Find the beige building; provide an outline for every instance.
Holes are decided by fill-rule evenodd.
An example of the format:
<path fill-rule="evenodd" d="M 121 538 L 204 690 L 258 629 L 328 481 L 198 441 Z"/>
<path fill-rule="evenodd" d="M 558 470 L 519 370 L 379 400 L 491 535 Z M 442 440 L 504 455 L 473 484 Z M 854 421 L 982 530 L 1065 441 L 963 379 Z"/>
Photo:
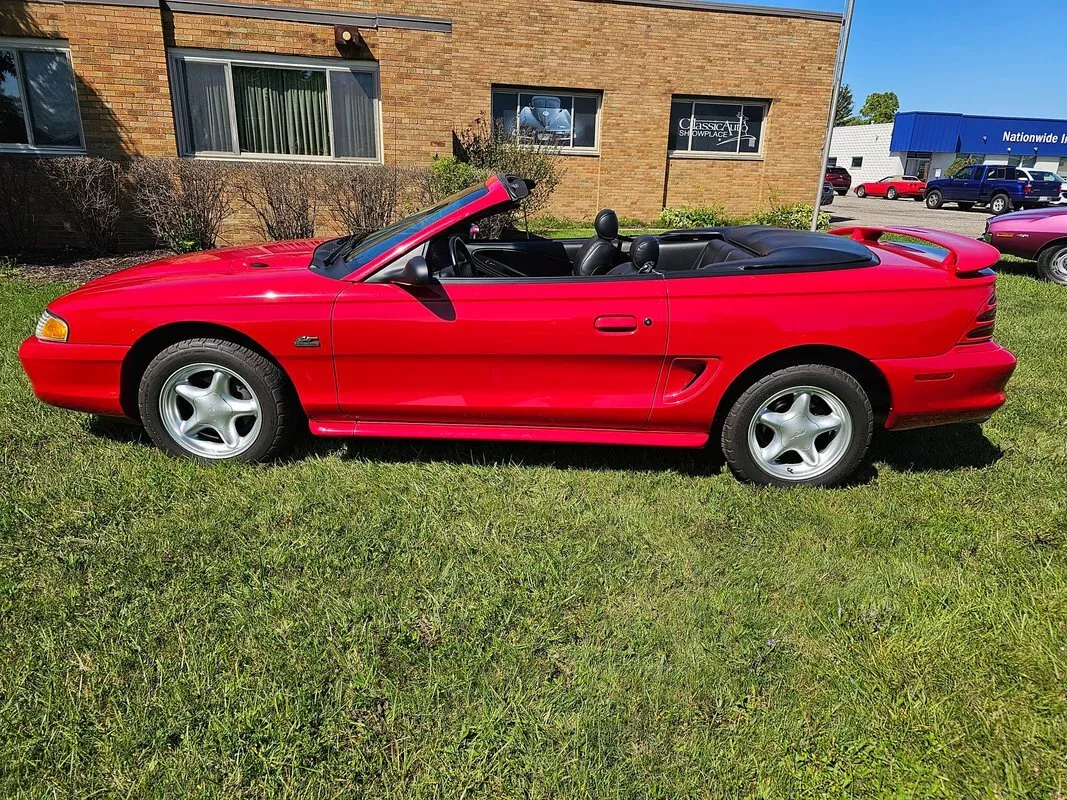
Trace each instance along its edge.
<path fill-rule="evenodd" d="M 24 2 L 0 1 L 0 154 L 148 155 L 253 160 L 367 161 L 418 167 L 453 151 L 453 132 L 489 115 L 519 137 L 560 147 L 566 174 L 550 209 L 556 215 L 588 220 L 602 207 L 613 207 L 623 217 L 654 218 L 664 205 L 720 204 L 745 213 L 773 201 L 808 201 L 817 182 L 841 20 L 836 14 L 685 0 L 415 0 L 240 2 L 221 0 L 118 0 Z"/>

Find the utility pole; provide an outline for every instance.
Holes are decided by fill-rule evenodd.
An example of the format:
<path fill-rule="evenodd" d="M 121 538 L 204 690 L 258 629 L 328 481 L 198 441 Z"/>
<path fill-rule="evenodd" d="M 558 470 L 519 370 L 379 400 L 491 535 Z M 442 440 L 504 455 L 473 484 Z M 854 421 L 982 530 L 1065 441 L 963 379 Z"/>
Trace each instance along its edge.
<path fill-rule="evenodd" d="M 852 21 L 855 0 L 846 0 L 846 4 L 834 73 L 831 102 L 830 106 L 821 164 L 821 169 L 815 195 L 814 210 L 811 228 L 813 232 L 818 230 L 818 222 L 821 206 L 822 189 L 824 183 L 839 95 Z"/>

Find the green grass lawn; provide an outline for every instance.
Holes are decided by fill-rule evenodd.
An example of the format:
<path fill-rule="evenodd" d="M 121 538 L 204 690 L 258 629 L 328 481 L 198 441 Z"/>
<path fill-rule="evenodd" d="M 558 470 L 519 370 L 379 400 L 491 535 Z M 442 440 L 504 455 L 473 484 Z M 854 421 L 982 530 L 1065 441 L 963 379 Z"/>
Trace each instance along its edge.
<path fill-rule="evenodd" d="M 0 797 L 649 797 L 1064 798 L 1067 793 L 1067 383 L 1064 340 L 1067 294 L 1013 266 L 1001 279 L 998 339 L 1021 357 L 1007 406 L 985 425 L 880 436 L 862 480 L 845 489 L 778 491 L 739 484 L 710 453 L 584 447 L 307 441 L 290 463 L 207 467 L 170 459 L 130 431 L 38 404 L 29 391 L 15 354 L 46 302 L 66 287 L 0 278 Z"/>

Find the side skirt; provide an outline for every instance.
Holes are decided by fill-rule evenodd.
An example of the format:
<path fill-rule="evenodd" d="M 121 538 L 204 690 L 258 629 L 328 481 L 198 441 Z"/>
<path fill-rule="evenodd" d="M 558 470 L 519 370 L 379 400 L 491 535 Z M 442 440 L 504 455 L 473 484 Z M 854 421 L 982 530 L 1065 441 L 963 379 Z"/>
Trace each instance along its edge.
<path fill-rule="evenodd" d="M 708 432 L 645 431 L 632 430 L 464 424 L 328 420 L 310 420 L 309 425 L 312 434 L 325 437 L 429 438 L 440 439 L 485 440 L 600 444 L 694 448 L 704 447 L 709 437 Z"/>

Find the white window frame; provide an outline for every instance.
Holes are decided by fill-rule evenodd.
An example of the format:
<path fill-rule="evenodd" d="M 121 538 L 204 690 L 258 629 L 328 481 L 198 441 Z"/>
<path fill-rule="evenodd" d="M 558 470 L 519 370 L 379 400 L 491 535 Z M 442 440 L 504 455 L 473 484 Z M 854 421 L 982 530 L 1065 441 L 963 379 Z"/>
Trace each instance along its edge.
<path fill-rule="evenodd" d="M 689 148 L 680 150 L 668 149 L 668 156 L 672 158 L 714 159 L 737 160 L 762 160 L 764 156 L 764 146 L 770 109 L 770 101 L 745 98 L 677 95 L 670 98 L 671 107 L 675 102 L 690 103 L 690 121 Z M 714 151 L 692 151 L 692 132 L 695 107 L 697 103 L 713 103 L 755 107 L 761 107 L 763 111 L 763 118 L 757 151 L 750 153 Z"/>
<path fill-rule="evenodd" d="M 26 128 L 28 144 L 16 143 L 0 143 L 0 153 L 21 153 L 43 155 L 78 155 L 86 153 L 84 127 L 81 112 L 73 63 L 69 46 L 66 40 L 19 37 L 0 37 L 0 49 L 16 51 L 15 68 L 23 110 L 24 124 Z M 32 127 L 28 88 L 18 53 L 23 51 L 37 51 L 61 53 L 66 56 L 74 83 L 72 87 L 78 114 L 78 127 L 81 144 L 77 146 L 35 145 Z"/>
<path fill-rule="evenodd" d="M 168 60 L 172 101 L 179 151 L 182 157 L 240 161 L 276 161 L 326 163 L 336 162 L 359 163 L 383 163 L 383 130 L 379 65 L 373 61 L 357 61 L 318 57 L 300 57 L 232 51 L 222 51 L 182 48 L 168 49 Z M 376 152 L 375 157 L 339 157 L 335 155 L 319 156 L 260 153 L 245 153 L 240 151 L 232 73 L 234 66 L 268 67 L 345 72 L 354 70 L 372 74 L 375 86 L 374 112 L 375 116 Z M 185 104 L 185 86 L 178 64 L 183 61 L 220 64 L 224 66 L 228 93 L 231 140 L 235 151 L 193 151 L 189 146 L 191 139 Z M 332 152 L 335 147 L 331 79 L 326 74 L 326 105 L 328 128 L 327 134 Z"/>
<path fill-rule="evenodd" d="M 521 110 L 518 98 L 523 94 L 537 95 L 568 96 L 572 98 L 571 117 L 571 142 L 574 136 L 573 98 L 587 98 L 594 99 L 596 103 L 596 117 L 594 139 L 594 145 L 590 147 L 562 146 L 549 144 L 544 146 L 559 150 L 563 154 L 586 155 L 599 155 L 600 151 L 603 92 L 589 90 L 577 90 L 513 85 L 509 84 L 495 84 L 491 87 L 490 108 L 492 108 L 493 96 L 498 93 L 516 93 L 515 117 L 516 131 L 516 138 L 519 139 L 519 117 Z"/>

